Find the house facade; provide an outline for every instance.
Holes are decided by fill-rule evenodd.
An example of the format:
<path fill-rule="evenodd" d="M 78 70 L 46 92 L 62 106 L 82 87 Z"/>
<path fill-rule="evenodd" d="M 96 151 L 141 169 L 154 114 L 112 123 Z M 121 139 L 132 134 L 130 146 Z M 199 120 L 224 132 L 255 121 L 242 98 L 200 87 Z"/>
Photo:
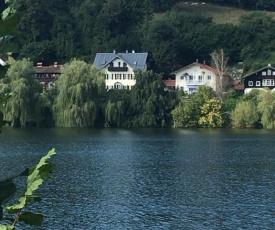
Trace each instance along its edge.
<path fill-rule="evenodd" d="M 54 65 L 47 66 L 43 66 L 43 64 L 44 63 L 40 62 L 34 67 L 35 74 L 34 75 L 35 79 L 37 79 L 43 87 L 43 91 L 50 90 L 53 88 L 56 80 L 61 73 L 61 69 L 63 65 L 58 65 L 56 61 L 54 64 Z"/>
<path fill-rule="evenodd" d="M 197 92 L 198 88 L 201 86 L 207 86 L 211 87 L 215 92 L 217 88 L 217 71 L 213 68 L 210 66 L 197 62 L 195 62 L 171 73 L 170 74 L 175 76 L 175 88 L 183 91 L 187 94 L 191 94 Z"/>
<path fill-rule="evenodd" d="M 272 90 L 275 88 L 275 68 L 273 67 L 269 64 L 269 65 L 265 67 L 254 72 L 248 74 L 242 77 L 243 82 L 244 86 L 244 92 L 245 94 L 250 92 L 251 90 L 255 89 L 259 89 L 268 88 Z"/>
<path fill-rule="evenodd" d="M 125 53 L 116 53 L 115 51 L 112 53 L 97 53 L 93 63 L 96 69 L 104 71 L 105 77 L 106 90 L 115 89 L 130 89 L 136 84 L 135 73 L 137 71 L 147 71 L 147 61 L 148 53 L 136 53 L 134 50 L 130 53 L 126 51 Z"/>

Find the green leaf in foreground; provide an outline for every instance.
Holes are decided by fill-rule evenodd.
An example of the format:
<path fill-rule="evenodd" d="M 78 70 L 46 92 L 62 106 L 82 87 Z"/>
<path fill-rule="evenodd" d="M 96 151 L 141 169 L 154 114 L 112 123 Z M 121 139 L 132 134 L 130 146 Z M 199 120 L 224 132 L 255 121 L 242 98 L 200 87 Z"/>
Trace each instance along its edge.
<path fill-rule="evenodd" d="M 14 226 L 10 225 L 8 226 L 0 226 L 0 230 L 13 230 L 16 228 Z"/>
<path fill-rule="evenodd" d="M 39 162 L 28 177 L 27 182 L 27 189 L 24 195 L 25 196 L 20 197 L 19 199 L 19 203 L 15 205 L 7 207 L 6 210 L 10 213 L 17 213 L 27 206 L 29 202 L 34 201 L 39 201 L 42 199 L 39 197 L 34 195 L 34 193 L 44 181 L 50 177 L 50 175 L 54 169 L 54 164 L 47 162 L 56 152 L 53 148 L 48 154 L 41 158 Z"/>

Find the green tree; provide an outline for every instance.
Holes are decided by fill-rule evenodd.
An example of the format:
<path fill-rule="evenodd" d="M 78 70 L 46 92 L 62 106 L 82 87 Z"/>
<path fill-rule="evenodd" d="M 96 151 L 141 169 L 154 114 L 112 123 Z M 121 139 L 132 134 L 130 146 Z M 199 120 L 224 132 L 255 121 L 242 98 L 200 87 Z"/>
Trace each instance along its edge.
<path fill-rule="evenodd" d="M 253 67 L 248 65 L 249 64 L 251 65 L 255 62 L 249 62 L 249 60 L 257 59 L 261 59 L 262 63 L 266 65 L 267 60 L 271 59 L 271 55 L 275 50 L 275 21 L 272 17 L 262 13 L 256 12 L 258 13 L 252 13 L 244 16 L 241 20 L 240 27 L 245 33 L 249 35 L 249 42 L 242 48 L 241 53 L 241 58 L 246 61 L 243 63 L 245 64 L 244 68 L 245 72 Z"/>
<path fill-rule="evenodd" d="M 168 92 L 165 88 L 165 86 L 161 79 L 162 79 L 162 76 L 151 71 L 141 72 L 141 71 L 136 73 L 136 84 L 131 91 L 131 116 L 129 122 L 129 126 L 138 127 L 163 127 L 169 125 L 169 112 L 170 114 L 167 97 Z"/>
<path fill-rule="evenodd" d="M 187 100 L 182 102 L 173 110 L 172 109 L 173 127 L 176 128 L 181 128 L 196 127 L 197 125 L 197 121 L 192 119 L 193 108 L 191 103 L 189 103 L 191 102 Z"/>
<path fill-rule="evenodd" d="M 0 93 L 3 94 L 8 93 L 12 93 L 12 97 L 8 100 L 4 109 L 4 119 L 10 121 L 12 127 L 26 126 L 27 121 L 31 119 L 38 121 L 40 115 L 41 107 L 43 107 L 43 104 L 41 104 L 41 98 L 42 88 L 40 84 L 37 80 L 33 78 L 34 73 L 33 64 L 29 61 L 25 59 L 16 61 L 10 59 L 10 66 L 6 74 L 5 78 L 0 80 Z"/>
<path fill-rule="evenodd" d="M 109 90 L 107 94 L 107 97 L 106 102 L 104 108 L 105 120 L 106 124 L 110 125 L 112 127 L 120 127 L 127 126 L 128 121 L 129 117 L 129 109 L 131 100 L 130 97 L 130 91 L 128 90 L 122 89 L 120 90 Z"/>
<path fill-rule="evenodd" d="M 165 20 L 155 20 L 150 22 L 148 26 L 143 30 L 143 42 L 142 46 L 144 50 L 147 50 L 152 53 L 152 57 L 154 61 L 153 69 L 155 72 L 168 74 L 168 73 L 172 72 L 173 65 L 179 67 L 180 63 L 180 57 L 182 50 L 183 45 L 179 38 L 179 35 L 176 29 L 170 23 Z"/>
<path fill-rule="evenodd" d="M 275 127 L 275 93 L 268 89 L 265 90 L 260 92 L 259 97 L 258 105 L 257 108 L 260 114 L 261 119 L 261 123 L 265 129 L 274 129 Z"/>
<path fill-rule="evenodd" d="M 105 95 L 105 83 L 103 74 L 95 69 L 92 65 L 86 63 L 86 62 L 74 59 L 69 63 L 64 66 L 61 71 L 61 75 L 56 82 L 56 86 L 58 91 L 53 107 L 53 113 L 56 126 L 63 127 L 89 127 L 93 126 L 100 108 L 101 108 L 102 99 Z"/>
<path fill-rule="evenodd" d="M 221 128 L 223 125 L 225 121 L 224 120 L 222 112 L 222 106 L 221 101 L 216 98 L 211 98 L 210 100 L 206 101 L 204 105 L 202 106 L 201 107 L 201 115 L 202 115 L 197 123 L 203 127 L 210 128 Z"/>
<path fill-rule="evenodd" d="M 255 128 L 259 120 L 259 115 L 256 109 L 255 108 L 255 104 L 251 101 L 242 101 L 237 104 L 235 109 L 232 113 L 231 115 L 232 123 L 233 128 Z"/>
<path fill-rule="evenodd" d="M 204 104 L 212 98 L 214 98 L 214 92 L 212 88 L 206 86 L 203 86 L 199 87 L 198 92 L 193 95 L 191 95 L 186 99 L 180 103 L 179 104 L 172 112 L 173 122 L 173 126 L 176 127 L 198 127 L 200 126 L 199 121 L 201 117 L 201 109 Z"/>

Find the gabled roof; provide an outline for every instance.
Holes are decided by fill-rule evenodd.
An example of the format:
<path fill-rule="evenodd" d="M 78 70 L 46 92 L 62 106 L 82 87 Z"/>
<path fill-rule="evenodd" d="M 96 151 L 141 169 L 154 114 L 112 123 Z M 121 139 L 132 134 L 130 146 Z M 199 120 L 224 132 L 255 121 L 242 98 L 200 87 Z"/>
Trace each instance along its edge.
<path fill-rule="evenodd" d="M 250 76 L 255 74 L 261 71 L 265 70 L 270 69 L 275 71 L 275 68 L 270 65 L 267 66 L 262 68 L 258 70 L 247 74 L 243 76 L 242 75 L 242 79 L 243 79 Z"/>
<path fill-rule="evenodd" d="M 205 64 L 200 63 L 196 62 L 194 62 L 184 67 L 180 68 L 180 69 L 173 72 L 170 74 L 177 74 L 177 73 L 189 68 L 192 66 L 198 66 L 202 68 L 203 69 L 209 70 L 210 71 L 216 74 L 218 73 L 217 70 L 212 67 Z"/>
<path fill-rule="evenodd" d="M 61 73 L 61 67 L 64 65 L 60 65 L 54 66 L 55 65 L 52 65 L 48 66 L 42 66 L 40 67 L 36 66 L 34 67 L 35 73 L 39 73 L 43 74 L 44 73 L 46 74 L 49 73 L 47 74 L 51 73 L 56 74 L 57 72 L 57 74 Z"/>
<path fill-rule="evenodd" d="M 135 70 L 139 70 L 143 71 L 146 70 L 146 62 L 148 54 L 149 53 L 97 53 L 93 63 L 94 65 L 97 69 L 101 69 L 105 67 L 116 58 L 122 59 L 124 61 L 131 67 Z"/>

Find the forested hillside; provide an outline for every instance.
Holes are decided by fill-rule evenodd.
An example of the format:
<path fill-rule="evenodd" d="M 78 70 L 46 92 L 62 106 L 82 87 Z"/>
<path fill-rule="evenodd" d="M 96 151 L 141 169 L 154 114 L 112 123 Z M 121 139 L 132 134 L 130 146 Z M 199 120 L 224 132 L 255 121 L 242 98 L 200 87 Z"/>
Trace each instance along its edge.
<path fill-rule="evenodd" d="M 17 0 L 18 16 L 8 21 L 1 22 L 0 36 L 8 34 L 15 36 L 6 45 L 1 47 L 0 53 L 8 51 L 18 52 L 20 58 L 28 58 L 34 62 L 41 61 L 45 64 L 51 64 L 56 61 L 62 64 L 76 57 L 86 61 L 92 63 L 96 52 L 106 52 L 132 50 L 139 52 L 150 52 L 150 68 L 159 73 L 168 73 L 197 59 L 204 60 L 209 63 L 210 58 L 209 54 L 215 50 L 223 48 L 229 58 L 229 64 L 234 64 L 238 62 L 244 62 L 245 71 L 258 68 L 264 66 L 268 63 L 275 63 L 275 21 L 271 12 L 265 12 L 275 10 L 275 0 L 210 0 L 202 2 L 196 1 L 192 10 L 183 8 L 186 3 L 175 0 L 166 1 L 146 0 L 108 0 L 104 1 L 98 0 L 51 0 L 47 1 L 37 0 Z M 204 12 L 210 11 L 213 3 L 223 6 L 233 6 L 232 10 L 247 9 L 246 13 L 238 18 L 238 23 L 228 22 L 220 24 L 213 20 L 210 14 L 204 14 L 195 6 L 206 7 Z M 17 25 L 15 32 L 9 29 L 13 23 Z M 0 8 L 4 9 L 4 0 L 1 0 Z M 187 3 L 191 5 L 192 1 Z"/>

